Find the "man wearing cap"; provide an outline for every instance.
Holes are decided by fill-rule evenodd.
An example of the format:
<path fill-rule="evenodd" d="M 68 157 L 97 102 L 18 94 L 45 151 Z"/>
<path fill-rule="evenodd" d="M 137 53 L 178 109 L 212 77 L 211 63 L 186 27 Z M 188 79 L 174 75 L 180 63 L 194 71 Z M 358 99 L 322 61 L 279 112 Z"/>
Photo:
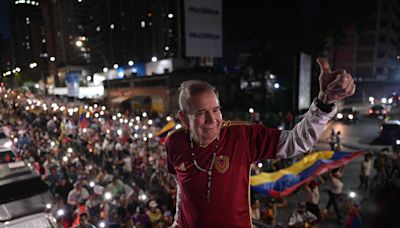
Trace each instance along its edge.
<path fill-rule="evenodd" d="M 148 216 L 149 217 L 152 224 L 156 224 L 158 221 L 162 219 L 162 214 L 160 210 L 156 201 L 155 200 L 151 200 L 149 203 L 149 210 L 146 212 Z"/>
<path fill-rule="evenodd" d="M 264 159 L 286 158 L 295 156 L 306 152 L 316 143 L 326 124 L 336 113 L 336 102 L 352 95 L 355 91 L 355 86 L 351 75 L 344 70 L 339 70 L 331 72 L 327 60 L 319 57 L 318 61 L 321 71 L 319 79 L 320 85 L 320 92 L 303 119 L 291 130 L 282 131 L 277 129 L 270 129 L 260 124 L 232 121 L 223 121 L 220 104 L 215 88 L 209 84 L 203 81 L 192 80 L 183 82 L 179 89 L 179 118 L 185 127 L 170 133 L 166 140 L 167 162 L 168 171 L 177 179 L 177 209 L 174 226 L 185 227 L 251 227 L 249 199 L 249 175 L 250 165 L 254 162 Z"/>

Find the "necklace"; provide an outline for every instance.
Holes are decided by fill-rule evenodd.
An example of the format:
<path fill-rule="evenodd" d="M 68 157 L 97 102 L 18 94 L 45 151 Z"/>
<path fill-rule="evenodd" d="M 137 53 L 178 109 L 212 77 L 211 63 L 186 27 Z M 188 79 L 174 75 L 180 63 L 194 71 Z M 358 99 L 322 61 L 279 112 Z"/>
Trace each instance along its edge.
<path fill-rule="evenodd" d="M 199 166 L 195 158 L 195 154 L 193 151 L 194 146 L 193 145 L 193 138 L 191 132 L 190 135 L 190 144 L 192 152 L 191 154 L 193 158 L 193 162 L 196 168 L 197 169 L 202 172 L 206 173 L 208 177 L 207 188 L 207 192 L 206 197 L 207 203 L 209 203 L 211 199 L 211 195 L 212 171 L 213 166 L 215 162 L 216 154 L 216 152 L 214 152 L 210 166 L 207 170 Z M 219 140 L 219 134 L 216 139 Z M 218 146 L 217 147 L 218 149 Z"/>

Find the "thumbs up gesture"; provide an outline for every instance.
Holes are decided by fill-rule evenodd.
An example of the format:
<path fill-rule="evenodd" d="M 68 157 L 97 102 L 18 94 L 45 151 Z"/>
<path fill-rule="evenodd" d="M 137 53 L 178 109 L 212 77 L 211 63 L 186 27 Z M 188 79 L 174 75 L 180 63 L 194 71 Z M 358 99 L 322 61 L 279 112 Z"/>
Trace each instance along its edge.
<path fill-rule="evenodd" d="M 325 58 L 317 58 L 317 63 L 319 64 L 320 70 L 319 82 L 320 86 L 320 91 L 318 95 L 319 100 L 326 104 L 331 104 L 348 97 L 354 95 L 356 87 L 352 78 L 351 74 L 347 73 L 346 70 L 342 69 L 333 71 L 331 71 L 328 60 Z"/>

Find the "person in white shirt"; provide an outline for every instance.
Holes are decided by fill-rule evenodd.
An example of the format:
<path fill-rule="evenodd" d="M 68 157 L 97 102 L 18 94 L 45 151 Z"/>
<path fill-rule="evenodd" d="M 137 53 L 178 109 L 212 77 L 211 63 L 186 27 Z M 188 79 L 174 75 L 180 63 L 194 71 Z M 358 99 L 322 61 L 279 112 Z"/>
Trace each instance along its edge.
<path fill-rule="evenodd" d="M 359 177 L 360 178 L 360 182 L 359 189 L 363 189 L 367 191 L 369 186 L 369 178 L 371 173 L 372 167 L 372 155 L 371 153 L 367 153 L 364 157 L 364 161 L 361 164 L 361 169 Z"/>
<path fill-rule="evenodd" d="M 315 180 L 311 180 L 305 187 L 305 188 L 307 192 L 307 200 L 306 202 L 307 210 L 314 214 L 319 220 L 320 216 L 320 210 L 319 205 L 320 195 L 319 188 L 320 184 L 324 182 L 322 178 L 318 178 L 320 179 L 320 182 L 319 182 Z"/>
<path fill-rule="evenodd" d="M 317 218 L 314 214 L 307 210 L 306 203 L 301 201 L 298 205 L 298 209 L 294 212 L 292 214 L 290 218 L 289 219 L 288 227 L 293 228 L 297 227 L 302 228 L 307 227 L 311 227 L 317 223 Z"/>
<path fill-rule="evenodd" d="M 82 188 L 82 183 L 79 181 L 77 181 L 74 185 L 74 189 L 72 189 L 69 193 L 67 198 L 67 202 L 70 206 L 74 207 L 78 205 L 82 200 L 87 200 L 89 197 L 89 193 L 83 186 Z"/>
<path fill-rule="evenodd" d="M 337 218 L 337 222 L 340 222 L 343 218 L 339 211 L 337 201 L 338 196 L 342 193 L 343 189 L 343 182 L 341 181 L 341 177 L 343 174 L 343 167 L 331 170 L 330 174 L 331 180 L 331 186 L 328 192 L 329 196 L 329 199 L 325 210 L 329 210 L 332 205 L 333 205 Z"/>

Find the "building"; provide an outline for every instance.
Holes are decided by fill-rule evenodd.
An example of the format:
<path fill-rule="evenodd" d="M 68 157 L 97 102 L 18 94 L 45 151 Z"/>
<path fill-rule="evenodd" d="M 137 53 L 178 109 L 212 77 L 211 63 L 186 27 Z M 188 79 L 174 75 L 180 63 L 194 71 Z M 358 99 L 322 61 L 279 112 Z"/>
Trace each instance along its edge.
<path fill-rule="evenodd" d="M 365 26 L 358 30 L 355 26 L 350 27 L 345 30 L 345 40 L 336 39 L 332 39 L 329 48 L 331 57 L 334 61 L 334 69 L 345 68 L 352 74 L 356 81 L 358 87 L 357 92 L 354 98 L 363 101 L 367 101 L 369 96 L 379 97 L 378 98 L 387 96 L 393 92 L 400 93 L 400 10 L 400 5 L 399 1 L 393 0 L 378 0 L 375 11 Z"/>
<path fill-rule="evenodd" d="M 38 81 L 44 77 L 47 73 L 47 62 L 48 54 L 46 48 L 43 23 L 39 1 L 19 0 L 15 1 L 10 1 L 11 6 L 10 9 L 10 23 L 12 47 L 11 51 L 12 55 L 12 68 L 14 69 L 18 67 L 22 70 L 18 73 L 13 72 L 15 81 L 20 82 L 25 81 Z"/>

